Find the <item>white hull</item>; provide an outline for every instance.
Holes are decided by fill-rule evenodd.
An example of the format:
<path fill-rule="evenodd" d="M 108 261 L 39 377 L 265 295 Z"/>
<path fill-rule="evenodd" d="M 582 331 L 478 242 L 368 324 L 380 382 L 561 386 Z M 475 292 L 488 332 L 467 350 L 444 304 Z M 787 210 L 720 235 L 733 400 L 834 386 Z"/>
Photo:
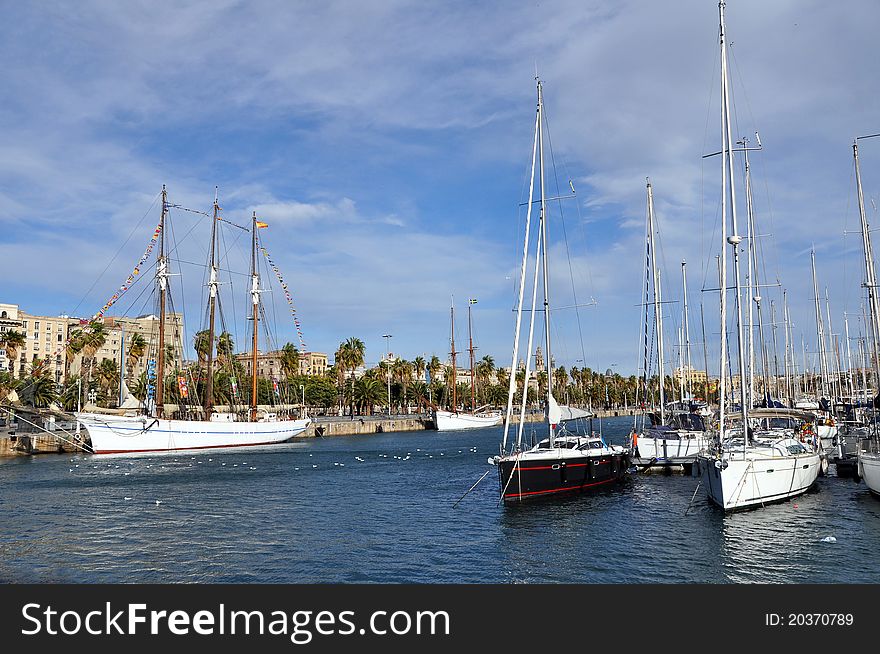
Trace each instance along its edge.
<path fill-rule="evenodd" d="M 310 423 L 311 419 L 269 421 L 263 422 L 237 422 L 193 421 L 158 419 L 146 416 L 118 416 L 98 414 L 76 413 L 77 420 L 88 432 L 94 452 L 98 454 L 150 452 L 167 452 L 184 450 L 239 447 L 280 443 L 304 432 Z"/>
<path fill-rule="evenodd" d="M 459 430 L 501 425 L 504 416 L 500 413 L 471 414 L 469 413 L 456 413 L 445 411 L 435 411 L 435 418 L 436 426 L 438 431 Z"/>
<path fill-rule="evenodd" d="M 748 447 L 744 459 L 742 449 L 715 455 L 703 454 L 697 459 L 702 480 L 711 501 L 725 510 L 739 509 L 783 500 L 802 494 L 813 485 L 820 471 L 820 454 L 815 452 L 784 456 L 774 452 L 774 447 Z"/>
<path fill-rule="evenodd" d="M 646 435 L 639 435 L 637 441 L 638 453 L 633 452 L 633 462 L 637 464 L 646 464 L 652 461 L 652 465 L 663 466 L 691 464 L 695 462 L 699 453 L 709 445 L 709 438 L 705 432 L 687 432 L 681 431 L 678 438 L 658 438 Z"/>
<path fill-rule="evenodd" d="M 880 495 L 880 454 L 860 451 L 858 459 L 858 471 L 869 490 L 876 495 Z"/>

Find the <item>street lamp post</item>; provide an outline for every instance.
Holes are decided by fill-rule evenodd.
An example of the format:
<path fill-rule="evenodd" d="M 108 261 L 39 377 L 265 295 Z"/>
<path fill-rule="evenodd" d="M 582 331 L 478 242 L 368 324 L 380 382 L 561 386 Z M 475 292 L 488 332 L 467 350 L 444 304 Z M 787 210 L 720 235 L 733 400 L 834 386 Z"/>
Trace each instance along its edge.
<path fill-rule="evenodd" d="M 301 390 L 302 396 L 303 418 L 307 413 L 305 405 L 304 390 L 304 385 L 299 385 L 299 386 Z"/>
<path fill-rule="evenodd" d="M 386 373 L 387 386 L 388 400 L 388 415 L 391 416 L 391 390 L 390 381 L 391 377 L 390 371 Z M 388 339 L 389 339 L 393 336 L 390 334 L 384 334 L 383 337 L 386 341 L 386 362 L 389 362 L 390 356 L 389 343 Z"/>

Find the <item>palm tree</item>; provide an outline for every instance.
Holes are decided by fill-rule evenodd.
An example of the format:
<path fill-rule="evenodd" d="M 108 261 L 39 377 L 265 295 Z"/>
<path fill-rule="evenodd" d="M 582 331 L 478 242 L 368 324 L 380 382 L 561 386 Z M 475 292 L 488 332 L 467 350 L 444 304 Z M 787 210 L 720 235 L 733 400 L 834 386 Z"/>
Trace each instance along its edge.
<path fill-rule="evenodd" d="M 354 383 L 353 392 L 353 399 L 357 404 L 361 412 L 365 409 L 369 408 L 369 415 L 373 415 L 374 406 L 385 401 L 386 389 L 383 383 L 372 376 L 365 376 Z"/>
<path fill-rule="evenodd" d="M 413 360 L 412 365 L 413 369 L 417 378 L 420 381 L 424 379 L 424 375 L 426 368 L 426 361 L 422 356 L 418 356 Z"/>
<path fill-rule="evenodd" d="M 0 345 L 6 349 L 6 357 L 9 364 L 9 369 L 11 373 L 15 367 L 17 350 L 25 346 L 26 340 L 24 333 L 12 330 L 0 334 Z"/>
<path fill-rule="evenodd" d="M 119 386 L 119 371 L 115 360 L 107 359 L 103 359 L 99 365 L 97 371 L 98 380 L 105 393 L 109 395 L 110 389 Z"/>
<path fill-rule="evenodd" d="M 400 396 L 401 406 L 406 402 L 408 386 L 412 379 L 413 369 L 412 365 L 404 359 L 397 359 L 392 366 L 392 376 L 402 385 L 402 391 Z"/>
<path fill-rule="evenodd" d="M 355 337 L 351 337 L 340 345 L 336 353 L 336 364 L 338 368 L 339 381 L 341 388 L 344 378 L 345 371 L 350 371 L 352 378 L 356 369 L 364 363 L 365 347 L 364 342 Z M 351 405 L 351 412 L 353 416 L 354 404 L 352 400 Z"/>
<path fill-rule="evenodd" d="M 420 380 L 413 383 L 411 387 L 412 397 L 417 406 L 417 410 L 420 414 L 422 411 L 422 407 L 427 405 L 428 401 L 428 384 Z"/>
<path fill-rule="evenodd" d="M 568 375 L 565 366 L 559 366 L 553 371 L 554 383 L 556 388 L 555 393 L 558 399 L 563 399 L 565 396 L 565 390 L 568 385 Z"/>
<path fill-rule="evenodd" d="M 217 356 L 218 364 L 227 366 L 232 359 L 234 352 L 234 341 L 231 334 L 227 331 L 223 331 L 218 338 L 217 343 Z"/>
<path fill-rule="evenodd" d="M 17 385 L 17 381 L 13 379 L 12 374 L 5 371 L 0 371 L 0 403 L 4 402 L 11 391 L 14 390 Z"/>
<path fill-rule="evenodd" d="M 495 370 L 495 363 L 492 355 L 486 355 L 475 365 L 475 375 L 478 388 L 477 393 L 481 398 L 481 404 L 485 399 L 485 389 L 489 384 L 491 378 Z"/>
<path fill-rule="evenodd" d="M 193 343 L 199 364 L 203 366 L 207 364 L 208 353 L 211 351 L 212 344 L 210 343 L 209 330 L 199 330 L 194 336 Z"/>
<path fill-rule="evenodd" d="M 143 336 L 139 333 L 134 333 L 129 340 L 127 373 L 126 377 L 131 377 L 134 369 L 146 351 L 147 343 Z"/>
<path fill-rule="evenodd" d="M 46 407 L 58 400 L 57 386 L 50 372 L 44 367 L 40 361 L 35 361 L 28 380 L 27 385 L 32 393 L 33 403 L 33 407 Z"/>
<path fill-rule="evenodd" d="M 297 348 L 292 344 L 287 342 L 281 350 L 281 368 L 283 373 L 288 380 L 292 377 L 296 376 L 299 372 L 299 364 L 300 356 Z"/>

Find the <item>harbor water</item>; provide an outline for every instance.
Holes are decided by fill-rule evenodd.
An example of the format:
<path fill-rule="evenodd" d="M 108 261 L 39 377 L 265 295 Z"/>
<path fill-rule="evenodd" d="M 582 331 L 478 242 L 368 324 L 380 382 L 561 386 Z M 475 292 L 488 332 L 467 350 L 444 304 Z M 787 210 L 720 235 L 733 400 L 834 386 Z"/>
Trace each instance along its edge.
<path fill-rule="evenodd" d="M 501 427 L 461 432 L 418 431 L 316 439 L 247 451 L 218 451 L 156 456 L 43 455 L 0 460 L 0 581 L 9 583 L 880 583 L 880 503 L 861 482 L 835 476 L 834 467 L 806 494 L 783 503 L 727 515 L 706 502 L 696 478 L 679 474 L 635 474 L 618 486 L 575 497 L 508 506 L 499 503 L 498 473 L 486 460 L 498 451 Z M 602 434 L 612 443 L 623 444 L 633 418 L 614 418 L 601 421 Z M 491 473 L 462 499 L 468 489 L 491 467 Z"/>

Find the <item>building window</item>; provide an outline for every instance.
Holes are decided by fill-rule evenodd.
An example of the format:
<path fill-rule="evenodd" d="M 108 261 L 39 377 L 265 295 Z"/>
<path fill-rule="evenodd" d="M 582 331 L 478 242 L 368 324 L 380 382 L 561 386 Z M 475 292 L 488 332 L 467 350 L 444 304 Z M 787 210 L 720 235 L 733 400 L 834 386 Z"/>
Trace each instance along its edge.
<path fill-rule="evenodd" d="M 27 320 L 23 320 L 22 323 L 22 328 L 26 330 L 28 326 L 28 322 Z"/>
<path fill-rule="evenodd" d="M 40 322 L 39 321 L 35 321 L 34 325 L 34 329 L 37 330 L 39 330 L 40 326 Z"/>

